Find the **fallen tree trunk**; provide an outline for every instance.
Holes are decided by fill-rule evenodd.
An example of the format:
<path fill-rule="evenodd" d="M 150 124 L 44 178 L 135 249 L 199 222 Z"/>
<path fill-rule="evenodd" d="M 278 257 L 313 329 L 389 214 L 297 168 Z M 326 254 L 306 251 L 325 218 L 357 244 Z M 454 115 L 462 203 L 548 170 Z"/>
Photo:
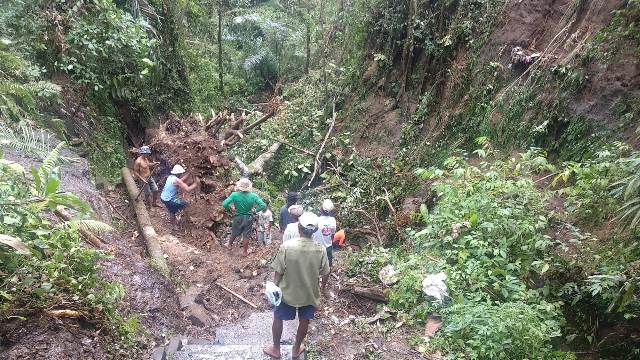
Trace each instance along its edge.
<path fill-rule="evenodd" d="M 385 303 L 388 302 L 387 296 L 382 289 L 378 288 L 369 288 L 357 286 L 354 286 L 351 290 L 352 293 L 372 300 Z"/>
<path fill-rule="evenodd" d="M 81 228 L 77 228 L 78 232 L 81 234 L 84 239 L 92 245 L 97 248 L 101 248 L 104 241 L 99 238 L 91 232 Z M 73 216 L 61 206 L 57 206 L 54 212 L 57 216 L 66 221 L 71 221 L 73 218 Z"/>
<path fill-rule="evenodd" d="M 122 177 L 133 206 L 141 232 L 146 244 L 147 250 L 151 258 L 152 264 L 162 275 L 169 276 L 170 271 L 161 249 L 159 237 L 153 227 L 144 203 L 144 201 L 136 200 L 139 190 L 133 178 L 129 169 L 125 167 L 126 168 L 122 168 Z"/>
<path fill-rule="evenodd" d="M 253 176 L 257 174 L 262 174 L 264 171 L 266 163 L 275 156 L 275 154 L 281 145 L 278 141 L 277 143 L 272 144 L 268 150 L 262 154 L 257 157 L 254 161 L 247 165 L 240 159 L 236 157 L 234 161 L 238 169 L 243 177 L 251 178 Z"/>

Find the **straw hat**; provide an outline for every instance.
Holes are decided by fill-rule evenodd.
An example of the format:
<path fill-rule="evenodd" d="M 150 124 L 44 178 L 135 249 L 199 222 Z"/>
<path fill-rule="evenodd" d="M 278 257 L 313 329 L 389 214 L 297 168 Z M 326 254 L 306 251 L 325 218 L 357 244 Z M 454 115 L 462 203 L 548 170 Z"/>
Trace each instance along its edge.
<path fill-rule="evenodd" d="M 178 164 L 179 165 L 175 165 L 171 171 L 171 174 L 176 175 L 182 174 L 186 172 L 186 171 L 182 166 Z"/>
<path fill-rule="evenodd" d="M 294 216 L 301 216 L 304 212 L 304 210 L 302 206 L 297 204 L 289 207 L 288 210 L 289 214 L 293 215 Z"/>
<path fill-rule="evenodd" d="M 238 180 L 236 184 L 236 188 L 238 191 L 245 192 L 251 191 L 252 187 L 252 183 L 249 179 L 245 178 L 241 178 L 243 179 Z"/>

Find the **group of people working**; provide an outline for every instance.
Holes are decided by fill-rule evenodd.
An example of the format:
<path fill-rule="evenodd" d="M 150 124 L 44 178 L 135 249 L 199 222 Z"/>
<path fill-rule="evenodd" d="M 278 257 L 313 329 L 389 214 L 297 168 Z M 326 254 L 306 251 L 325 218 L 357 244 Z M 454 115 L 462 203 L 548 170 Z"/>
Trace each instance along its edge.
<path fill-rule="evenodd" d="M 287 202 L 280 210 L 279 228 L 282 232 L 282 243 L 271 265 L 274 275 L 274 282 L 281 298 L 274 310 L 274 319 L 272 325 L 273 342 L 265 346 L 264 353 L 274 358 L 281 358 L 280 344 L 283 328 L 283 321 L 295 319 L 297 314 L 299 324 L 292 352 L 293 358 L 298 358 L 304 351 L 303 343 L 306 337 L 309 325 L 320 302 L 321 293 L 324 293 L 333 263 L 333 246 L 335 240 L 340 246 L 344 245 L 345 229 L 337 231 L 337 223 L 333 213 L 335 209 L 333 202 L 329 199 L 324 200 L 320 208 L 320 216 L 310 211 L 305 211 L 302 205 L 298 205 L 299 193 L 289 192 L 287 196 Z M 236 183 L 236 189 L 221 204 L 227 211 L 234 205 L 235 215 L 232 221 L 230 238 L 225 245 L 230 252 L 237 237 L 242 238 L 243 256 L 247 255 L 255 216 L 258 222 L 257 240 L 265 245 L 271 243 L 271 234 L 273 222 L 273 214 L 269 207 L 269 202 L 252 191 L 252 184 L 249 179 L 243 178 Z M 176 226 L 176 214 L 187 206 L 187 202 L 178 196 L 179 191 L 190 192 L 200 184 L 197 178 L 188 186 L 185 168 L 175 164 L 160 195 L 161 200 L 169 212 L 172 225 Z M 141 183 L 149 207 L 157 204 L 158 187 L 152 176 L 153 168 L 159 164 L 150 160 L 151 148 L 144 146 L 139 149 L 140 156 L 134 164 L 134 174 Z"/>

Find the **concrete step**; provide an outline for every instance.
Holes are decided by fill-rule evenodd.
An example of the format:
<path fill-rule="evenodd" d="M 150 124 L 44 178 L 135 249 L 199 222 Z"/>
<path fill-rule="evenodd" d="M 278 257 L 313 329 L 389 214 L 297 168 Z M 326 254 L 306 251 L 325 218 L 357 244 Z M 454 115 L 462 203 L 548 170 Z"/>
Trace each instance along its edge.
<path fill-rule="evenodd" d="M 271 360 L 272 358 L 264 354 L 262 345 L 185 345 L 180 351 L 174 354 L 173 360 Z M 281 345 L 282 359 L 291 359 L 291 345 Z M 297 359 L 304 360 L 304 356 L 301 356 Z"/>

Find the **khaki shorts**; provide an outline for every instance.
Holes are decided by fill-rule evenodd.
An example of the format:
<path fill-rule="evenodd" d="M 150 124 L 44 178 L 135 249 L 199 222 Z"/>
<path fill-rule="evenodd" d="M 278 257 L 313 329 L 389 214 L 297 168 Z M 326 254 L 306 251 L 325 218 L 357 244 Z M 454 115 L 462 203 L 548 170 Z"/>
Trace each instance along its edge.
<path fill-rule="evenodd" d="M 146 179 L 146 183 L 143 183 L 143 190 L 148 194 L 159 191 L 157 184 L 152 176 L 150 176 Z"/>

